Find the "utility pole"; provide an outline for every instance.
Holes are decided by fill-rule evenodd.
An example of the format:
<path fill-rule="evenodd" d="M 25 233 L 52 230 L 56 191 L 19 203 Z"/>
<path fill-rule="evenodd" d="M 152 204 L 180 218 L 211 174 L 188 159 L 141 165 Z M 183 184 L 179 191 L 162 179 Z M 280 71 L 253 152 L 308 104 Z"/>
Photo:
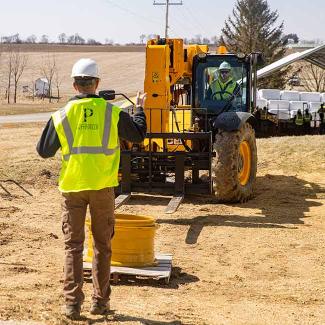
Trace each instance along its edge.
<path fill-rule="evenodd" d="M 181 1 L 176 3 L 177 2 L 170 2 L 170 0 L 166 0 L 166 2 L 165 3 L 161 2 L 158 2 L 154 1 L 153 5 L 162 5 L 166 6 L 166 10 L 165 27 L 165 37 L 167 40 L 168 36 L 168 32 L 169 24 L 168 26 L 169 10 L 169 6 L 172 5 L 183 5 L 183 4 L 182 0 Z"/>

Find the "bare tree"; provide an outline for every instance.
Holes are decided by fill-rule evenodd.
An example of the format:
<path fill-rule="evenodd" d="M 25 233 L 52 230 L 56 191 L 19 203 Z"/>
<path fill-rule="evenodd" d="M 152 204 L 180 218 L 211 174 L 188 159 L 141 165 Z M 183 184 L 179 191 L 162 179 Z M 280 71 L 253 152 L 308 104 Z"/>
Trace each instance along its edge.
<path fill-rule="evenodd" d="M 33 102 L 35 98 L 35 93 L 36 83 L 35 79 L 32 79 L 30 82 L 31 87 L 30 88 L 31 95 L 32 97 Z"/>
<path fill-rule="evenodd" d="M 86 42 L 84 38 L 83 38 L 77 33 L 68 37 L 67 42 L 68 44 L 72 44 L 76 45 L 78 44 L 82 45 Z"/>
<path fill-rule="evenodd" d="M 212 36 L 211 38 L 211 42 L 214 46 L 215 45 L 218 43 L 219 39 L 219 37 L 215 35 L 216 36 Z"/>
<path fill-rule="evenodd" d="M 89 45 L 102 45 L 101 42 L 98 41 L 92 38 L 88 38 L 86 43 Z"/>
<path fill-rule="evenodd" d="M 5 72 L 7 81 L 6 92 L 7 103 L 10 104 L 11 87 L 13 71 L 13 51 L 11 46 L 9 46 L 6 53 L 7 53 L 6 63 L 5 67 L 6 66 Z"/>
<path fill-rule="evenodd" d="M 75 39 L 75 44 L 81 44 L 81 45 L 85 44 L 85 39 L 78 34 L 77 33 L 74 35 Z"/>
<path fill-rule="evenodd" d="M 114 41 L 112 39 L 106 38 L 105 39 L 105 45 L 113 45 Z"/>
<path fill-rule="evenodd" d="M 36 43 L 37 39 L 36 35 L 32 34 L 33 35 L 28 36 L 25 41 L 27 43 L 32 43 L 32 44 Z"/>
<path fill-rule="evenodd" d="M 28 58 L 27 55 L 21 53 L 19 49 L 14 49 L 16 50 L 12 52 L 12 74 L 13 78 L 14 96 L 14 103 L 18 102 L 17 101 L 17 91 L 19 79 L 20 79 L 22 75 L 24 70 L 26 67 Z"/>
<path fill-rule="evenodd" d="M 62 33 L 58 35 L 58 37 L 59 43 L 63 44 L 66 43 L 67 39 L 67 35 L 64 33 Z"/>
<path fill-rule="evenodd" d="M 8 36 L 5 36 L 1 37 L 1 42 L 3 43 L 10 44 L 15 43 L 13 44 L 18 44 L 22 43 L 22 39 L 21 41 L 20 37 L 18 33 L 16 34 Z"/>
<path fill-rule="evenodd" d="M 144 39 L 145 41 L 146 35 L 145 34 L 141 34 L 140 37 L 140 43 L 143 44 L 144 44 Z"/>
<path fill-rule="evenodd" d="M 49 92 L 48 94 L 50 104 L 52 101 L 52 89 L 53 79 L 55 74 L 56 68 L 56 58 L 54 54 L 51 55 L 48 53 L 47 57 L 43 58 L 43 61 L 40 68 L 41 72 L 43 75 L 47 80 L 49 84 Z"/>
<path fill-rule="evenodd" d="M 55 65 L 54 76 L 54 82 L 57 92 L 57 102 L 59 102 L 60 98 L 60 88 L 62 81 L 62 79 L 60 71 L 58 67 L 56 66 Z"/>
<path fill-rule="evenodd" d="M 314 92 L 312 91 L 321 92 L 325 92 L 325 70 L 315 65 L 311 64 L 308 64 L 302 68 L 301 72 L 301 76 L 304 81 L 303 85 L 306 91 L 307 91 Z"/>
<path fill-rule="evenodd" d="M 47 44 L 49 43 L 49 39 L 48 35 L 45 35 L 45 34 L 41 36 L 40 43 Z"/>

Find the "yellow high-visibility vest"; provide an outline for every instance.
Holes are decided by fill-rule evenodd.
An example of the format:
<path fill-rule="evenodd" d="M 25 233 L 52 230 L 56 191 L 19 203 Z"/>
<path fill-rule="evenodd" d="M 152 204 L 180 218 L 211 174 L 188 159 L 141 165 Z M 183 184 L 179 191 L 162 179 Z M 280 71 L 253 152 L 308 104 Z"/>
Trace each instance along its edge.
<path fill-rule="evenodd" d="M 237 85 L 237 83 L 232 79 L 228 80 L 228 82 L 224 83 L 218 78 L 212 82 L 211 87 L 212 95 L 212 99 L 217 100 L 227 100 L 232 96 Z"/>
<path fill-rule="evenodd" d="M 61 144 L 62 158 L 62 163 L 59 180 L 59 190 L 62 192 L 77 192 L 85 190 L 98 190 L 108 187 L 114 187 L 118 185 L 118 171 L 120 159 L 120 150 L 118 132 L 118 126 L 119 116 L 121 109 L 108 103 L 103 98 L 84 98 L 71 101 L 63 108 L 52 115 L 53 122 Z"/>
<path fill-rule="evenodd" d="M 295 120 L 295 124 L 298 125 L 303 125 L 304 121 L 303 116 L 299 114 L 297 114 Z"/>
<path fill-rule="evenodd" d="M 304 122 L 308 122 L 306 123 L 311 122 L 312 118 L 310 113 L 305 113 L 304 118 Z"/>

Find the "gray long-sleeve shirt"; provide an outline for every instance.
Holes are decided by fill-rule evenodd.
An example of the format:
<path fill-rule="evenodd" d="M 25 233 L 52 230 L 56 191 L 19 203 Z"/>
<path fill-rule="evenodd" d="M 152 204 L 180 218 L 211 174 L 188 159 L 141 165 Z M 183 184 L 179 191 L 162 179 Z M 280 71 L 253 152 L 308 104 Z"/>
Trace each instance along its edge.
<path fill-rule="evenodd" d="M 142 142 L 145 136 L 147 128 L 146 123 L 146 118 L 142 108 L 141 107 L 136 109 L 135 113 L 132 118 L 128 113 L 122 111 L 120 112 L 118 126 L 118 134 L 120 138 L 133 142 L 137 143 Z M 50 118 L 45 127 L 43 131 L 40 139 L 36 147 L 37 151 L 41 157 L 46 158 L 53 157 L 61 146 L 57 132 L 56 132 L 52 118 Z M 78 95 L 70 100 L 75 100 L 85 98 L 99 98 L 99 96 L 91 94 L 86 95 Z"/>

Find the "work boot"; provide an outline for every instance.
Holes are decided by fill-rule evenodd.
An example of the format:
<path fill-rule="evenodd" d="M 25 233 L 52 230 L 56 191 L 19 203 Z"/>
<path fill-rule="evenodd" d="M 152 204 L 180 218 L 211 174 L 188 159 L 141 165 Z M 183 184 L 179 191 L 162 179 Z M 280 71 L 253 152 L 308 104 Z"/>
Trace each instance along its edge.
<path fill-rule="evenodd" d="M 70 319 L 73 320 L 78 320 L 80 319 L 80 315 L 81 307 L 79 304 L 75 304 L 73 305 L 66 305 L 65 312 L 65 316 Z"/>
<path fill-rule="evenodd" d="M 107 303 L 93 302 L 90 312 L 93 315 L 104 315 L 110 312 L 110 307 L 109 303 Z"/>

